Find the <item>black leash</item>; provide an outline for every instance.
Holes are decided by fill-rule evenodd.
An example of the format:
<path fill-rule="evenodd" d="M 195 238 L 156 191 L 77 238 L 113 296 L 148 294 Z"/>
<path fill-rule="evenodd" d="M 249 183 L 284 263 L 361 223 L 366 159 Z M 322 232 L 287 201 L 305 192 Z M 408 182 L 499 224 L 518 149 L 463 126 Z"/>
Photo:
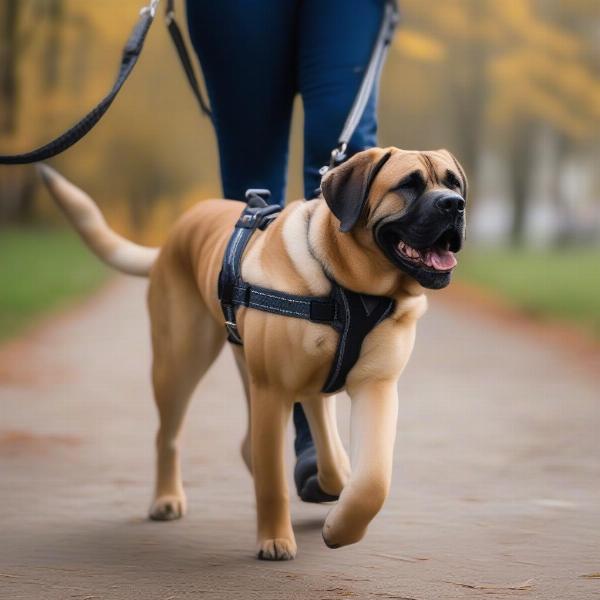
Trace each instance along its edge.
<path fill-rule="evenodd" d="M 191 59 L 180 28 L 175 19 L 175 7 L 174 0 L 167 0 L 165 16 L 167 27 L 189 84 L 203 114 L 209 118 L 213 123 L 213 117 L 207 101 L 205 99 L 197 79 L 193 64 Z"/>
<path fill-rule="evenodd" d="M 0 164 L 27 164 L 46 160 L 63 152 L 82 139 L 104 116 L 133 70 L 142 51 L 147 34 L 154 20 L 159 0 L 151 0 L 149 5 L 142 9 L 138 21 L 134 27 L 124 47 L 117 77 L 112 87 L 106 96 L 90 111 L 80 120 L 65 132 L 45 145 L 31 151 L 14 155 L 0 155 Z M 198 101 L 202 113 L 212 119 L 212 115 L 204 98 L 194 72 L 192 64 L 179 27 L 174 17 L 174 0 L 168 0 L 166 10 L 167 26 L 190 85 Z"/>
<path fill-rule="evenodd" d="M 66 150 L 83 138 L 101 119 L 109 108 L 132 71 L 136 64 L 144 45 L 145 38 L 154 19 L 157 4 L 159 0 L 152 0 L 150 4 L 140 12 L 140 16 L 127 41 L 124 48 L 118 73 L 116 80 L 108 94 L 87 114 L 79 121 L 64 133 L 45 145 L 25 153 L 13 155 L 0 155 L 0 164 L 26 164 L 46 160 Z"/>
<path fill-rule="evenodd" d="M 68 130 L 47 144 L 31 151 L 13 155 L 0 155 L 0 164 L 26 164 L 46 160 L 68 149 L 84 137 L 104 116 L 133 70 L 142 51 L 147 34 L 154 20 L 159 0 L 150 0 L 150 4 L 141 10 L 139 19 L 126 42 L 116 80 L 108 94 L 86 115 Z M 384 62 L 399 16 L 395 0 L 386 0 L 382 22 L 363 80 L 338 140 L 337 146 L 331 152 L 330 164 L 321 170 L 322 174 L 344 161 L 348 144 L 363 114 L 375 82 Z M 166 0 L 166 19 L 167 27 L 189 84 L 203 114 L 213 121 L 212 114 L 198 81 L 184 38 L 175 18 L 175 0 Z"/>

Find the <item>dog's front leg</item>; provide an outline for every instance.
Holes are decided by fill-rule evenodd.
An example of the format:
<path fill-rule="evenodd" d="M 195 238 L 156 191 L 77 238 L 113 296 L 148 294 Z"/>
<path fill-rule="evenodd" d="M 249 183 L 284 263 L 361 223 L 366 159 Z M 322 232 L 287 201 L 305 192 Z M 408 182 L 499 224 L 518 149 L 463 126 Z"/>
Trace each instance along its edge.
<path fill-rule="evenodd" d="M 323 530 L 323 538 L 328 546 L 334 548 L 358 542 L 365 535 L 368 525 L 381 508 L 388 494 L 391 478 L 398 406 L 396 381 L 378 382 L 363 382 L 354 389 L 348 389 L 352 402 L 351 416 L 352 462 L 353 469 L 349 482 L 342 492 L 338 505 L 332 509 L 327 518 Z"/>
<path fill-rule="evenodd" d="M 294 558 L 297 549 L 289 510 L 289 497 L 285 473 L 284 450 L 285 429 L 291 413 L 292 403 L 286 399 L 286 392 L 252 382 L 250 387 L 251 405 L 251 444 L 252 466 L 256 496 L 257 516 L 258 558 L 266 560 L 288 560 Z"/>

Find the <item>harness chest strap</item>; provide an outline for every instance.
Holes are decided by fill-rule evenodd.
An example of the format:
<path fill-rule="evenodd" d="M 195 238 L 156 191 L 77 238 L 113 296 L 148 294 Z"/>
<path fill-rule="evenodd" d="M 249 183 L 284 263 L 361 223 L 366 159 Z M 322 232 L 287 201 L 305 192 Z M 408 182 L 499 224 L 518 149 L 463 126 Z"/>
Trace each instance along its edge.
<path fill-rule="evenodd" d="M 236 308 L 240 306 L 289 317 L 305 319 L 315 323 L 327 324 L 335 329 L 340 335 L 333 363 L 323 388 L 322 393 L 333 393 L 344 387 L 348 373 L 359 358 L 362 342 L 371 330 L 392 312 L 395 305 L 394 299 L 355 293 L 344 288 L 332 280 L 332 293 L 325 297 L 295 295 L 253 285 L 243 281 L 241 274 L 241 258 L 249 240 L 256 229 L 265 229 L 277 216 L 280 210 L 279 206 L 267 206 L 261 198 L 262 190 L 248 190 L 247 197 L 249 202 L 235 226 L 234 232 L 227 245 L 219 278 L 219 296 L 230 343 L 241 345 L 242 341 L 237 328 L 236 317 Z"/>

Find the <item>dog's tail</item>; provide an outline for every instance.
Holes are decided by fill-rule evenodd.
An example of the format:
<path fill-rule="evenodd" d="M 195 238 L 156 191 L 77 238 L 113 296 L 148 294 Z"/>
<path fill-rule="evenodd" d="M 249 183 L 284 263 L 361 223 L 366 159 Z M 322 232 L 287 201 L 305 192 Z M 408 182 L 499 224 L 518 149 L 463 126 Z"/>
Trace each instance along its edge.
<path fill-rule="evenodd" d="M 137 276 L 148 276 L 151 269 L 159 253 L 159 248 L 144 247 L 125 239 L 112 230 L 108 225 L 96 204 L 90 197 L 49 166 L 41 164 L 37 167 L 52 196 L 86 244 L 100 259 L 110 266 L 124 273 Z"/>

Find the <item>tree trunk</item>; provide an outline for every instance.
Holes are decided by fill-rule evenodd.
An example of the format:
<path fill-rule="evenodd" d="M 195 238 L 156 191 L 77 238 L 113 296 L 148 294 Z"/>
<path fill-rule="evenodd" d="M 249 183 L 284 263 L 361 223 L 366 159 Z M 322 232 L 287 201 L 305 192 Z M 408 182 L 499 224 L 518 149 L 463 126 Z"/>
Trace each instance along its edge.
<path fill-rule="evenodd" d="M 18 0 L 3 0 L 0 4 L 0 135 L 11 135 L 16 131 L 17 116 L 18 92 L 17 72 L 18 62 L 18 22 L 20 5 Z"/>
<path fill-rule="evenodd" d="M 458 77 L 452 80 L 453 93 L 457 99 L 457 120 L 458 130 L 455 135 L 458 142 L 457 154 L 470 180 L 471 197 L 476 197 L 477 174 L 481 150 L 484 121 L 484 114 L 487 91 L 486 70 L 486 63 L 488 59 L 485 46 L 467 39 L 461 42 L 456 42 L 459 46 L 459 71 L 463 71 L 463 77 Z M 470 0 L 468 5 L 473 29 L 477 29 L 486 15 L 487 8 L 482 0 Z"/>
<path fill-rule="evenodd" d="M 510 144 L 510 154 L 509 159 L 513 206 L 513 211 L 510 237 L 513 245 L 520 246 L 525 242 L 525 232 L 530 175 L 532 164 L 531 158 L 534 127 L 530 120 L 516 125 Z"/>
<path fill-rule="evenodd" d="M 23 2 L 18 0 L 0 0 L 0 135 L 9 136 L 16 134 L 18 130 L 19 86 L 19 67 L 25 56 L 26 36 L 21 35 L 20 19 Z M 18 166 L 4 167 L 0 172 L 0 222 L 11 222 L 28 223 L 34 219 L 37 181 L 34 171 L 30 166 Z M 49 98 L 59 83 L 59 68 L 62 45 L 62 25 L 64 14 L 64 0 L 48 0 L 42 17 L 48 21 L 48 31 L 43 56 L 41 62 L 41 80 L 45 98 Z M 42 104 L 41 114 L 50 109 L 50 105 L 46 102 Z M 43 121 L 52 122 L 51 114 L 46 114 Z M 29 28 L 29 34 L 34 28 L 33 23 Z"/>
<path fill-rule="evenodd" d="M 48 32 L 46 45 L 42 63 L 42 74 L 43 90 L 46 92 L 53 92 L 59 81 L 59 66 L 62 47 L 62 38 L 61 31 L 64 13 L 63 0 L 50 0 L 47 8 L 48 28 Z"/>

